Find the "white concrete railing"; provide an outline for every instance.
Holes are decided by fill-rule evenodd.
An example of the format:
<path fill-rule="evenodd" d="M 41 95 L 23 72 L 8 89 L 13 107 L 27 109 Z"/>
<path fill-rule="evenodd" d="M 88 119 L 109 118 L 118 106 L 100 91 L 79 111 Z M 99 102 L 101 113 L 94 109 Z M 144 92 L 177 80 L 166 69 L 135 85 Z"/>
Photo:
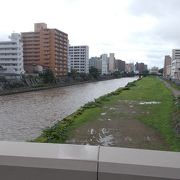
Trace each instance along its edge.
<path fill-rule="evenodd" d="M 0 144 L 0 179 L 5 180 L 77 180 L 141 180 L 169 180 L 180 179 L 180 153 L 174 152 L 155 151 L 123 148 L 105 147 L 62 144 L 48 144 L 32 143 L 10 142 L 2 141 Z"/>

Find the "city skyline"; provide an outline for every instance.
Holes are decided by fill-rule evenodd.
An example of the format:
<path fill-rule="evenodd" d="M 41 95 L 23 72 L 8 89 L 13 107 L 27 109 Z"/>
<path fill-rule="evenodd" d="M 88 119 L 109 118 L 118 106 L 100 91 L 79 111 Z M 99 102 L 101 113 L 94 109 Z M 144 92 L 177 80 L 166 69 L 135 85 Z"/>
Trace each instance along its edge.
<path fill-rule="evenodd" d="M 2 1 L 2 10 L 0 13 L 1 26 L 0 35 L 0 40 L 7 40 L 8 35 L 15 31 L 16 33 L 33 31 L 33 24 L 37 22 L 46 22 L 50 29 L 54 27 L 68 33 L 70 45 L 88 45 L 90 48 L 90 57 L 99 55 L 105 53 L 115 53 L 116 59 L 121 59 L 127 62 L 143 62 L 150 67 L 156 66 L 160 68 L 163 67 L 164 59 L 164 55 L 171 55 L 171 50 L 180 47 L 180 44 L 178 40 L 179 35 L 178 33 L 180 26 L 179 27 L 177 17 L 179 13 L 176 9 L 180 3 L 178 0 L 173 0 L 169 2 L 168 0 L 145 1 L 141 0 L 128 0 L 124 1 L 120 0 L 97 0 L 86 1 L 80 0 L 63 0 L 59 1 L 55 0 L 53 2 L 46 0 L 42 2 L 33 0 L 29 3 L 21 0 L 11 1 L 13 0 Z M 7 14 L 7 10 L 11 13 Z M 6 18 L 3 17 L 6 13 Z"/>

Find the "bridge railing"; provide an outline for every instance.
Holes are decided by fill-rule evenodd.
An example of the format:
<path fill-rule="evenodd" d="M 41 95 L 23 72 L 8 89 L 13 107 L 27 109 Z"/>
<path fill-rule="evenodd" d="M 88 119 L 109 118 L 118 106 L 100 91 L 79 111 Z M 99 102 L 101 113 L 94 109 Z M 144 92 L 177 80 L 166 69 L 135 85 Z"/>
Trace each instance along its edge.
<path fill-rule="evenodd" d="M 82 145 L 56 144 L 16 142 L 12 142 L 0 141 L 0 179 L 5 180 L 71 180 L 122 180 L 169 180 L 180 179 L 180 153 L 176 152 L 154 151 L 149 150 L 131 149 L 127 148 L 105 147 Z"/>

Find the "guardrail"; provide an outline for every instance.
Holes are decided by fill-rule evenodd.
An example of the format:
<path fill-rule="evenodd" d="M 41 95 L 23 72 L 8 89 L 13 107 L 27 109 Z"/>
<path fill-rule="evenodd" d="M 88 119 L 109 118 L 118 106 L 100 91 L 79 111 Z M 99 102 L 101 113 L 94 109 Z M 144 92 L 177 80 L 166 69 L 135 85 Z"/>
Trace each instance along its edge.
<path fill-rule="evenodd" d="M 73 180 L 125 180 L 169 180 L 180 179 L 180 153 L 176 152 L 154 151 L 149 150 L 131 149 L 127 148 L 105 147 L 82 145 L 56 144 L 16 142 L 10 142 L 2 141 L 0 144 L 0 179 L 5 180 Z"/>

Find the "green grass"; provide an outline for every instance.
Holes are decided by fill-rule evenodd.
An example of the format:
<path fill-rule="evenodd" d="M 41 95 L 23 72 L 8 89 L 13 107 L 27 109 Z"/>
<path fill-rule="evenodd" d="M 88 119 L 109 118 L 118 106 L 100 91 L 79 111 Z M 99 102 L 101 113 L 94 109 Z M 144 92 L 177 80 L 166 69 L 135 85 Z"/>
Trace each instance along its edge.
<path fill-rule="evenodd" d="M 116 90 L 116 91 L 108 94 L 97 99 L 93 102 L 88 103 L 77 111 L 63 120 L 59 122 L 52 127 L 44 130 L 41 136 L 33 141 L 40 142 L 64 143 L 68 137 L 71 132 L 86 122 L 94 120 L 102 111 L 102 106 L 106 104 L 113 104 L 119 100 L 124 100 L 147 101 L 156 101 L 161 102 L 161 104 L 153 105 L 148 105 L 142 106 L 142 110 L 148 110 L 150 114 L 146 115 L 140 114 L 137 118 L 142 122 L 151 127 L 161 134 L 164 138 L 166 142 L 170 145 L 172 151 L 180 151 L 180 138 L 176 134 L 174 130 L 173 113 L 177 113 L 179 117 L 179 107 L 175 106 L 174 98 L 171 94 L 170 90 L 166 88 L 164 84 L 160 80 L 155 77 L 146 77 L 138 81 L 128 84 L 125 88 Z"/>
<path fill-rule="evenodd" d="M 99 106 L 99 103 L 93 102 L 92 103 L 88 103 L 77 111 L 71 115 L 65 118 L 57 123 L 52 127 L 44 129 L 41 135 L 42 136 L 40 136 L 31 142 L 52 143 L 64 143 L 66 140 L 70 132 L 74 129 L 75 129 L 84 123 L 93 119 L 96 119 L 97 113 L 98 115 L 101 110 L 98 106 Z"/>
<path fill-rule="evenodd" d="M 138 119 L 149 126 L 157 130 L 165 139 L 167 143 L 171 146 L 171 150 L 176 151 L 180 151 L 180 139 L 175 133 L 173 125 L 173 113 L 175 113 L 176 109 L 174 98 L 171 94 L 170 90 L 166 88 L 164 84 L 158 79 L 154 77 L 147 77 L 142 79 L 142 80 L 137 82 L 135 87 L 132 87 L 130 91 L 123 91 L 119 96 L 120 99 L 128 100 L 145 101 L 158 101 L 162 103 L 158 105 L 148 105 L 144 106 L 150 113 L 147 115 L 142 115 L 142 114 L 138 116 Z"/>

